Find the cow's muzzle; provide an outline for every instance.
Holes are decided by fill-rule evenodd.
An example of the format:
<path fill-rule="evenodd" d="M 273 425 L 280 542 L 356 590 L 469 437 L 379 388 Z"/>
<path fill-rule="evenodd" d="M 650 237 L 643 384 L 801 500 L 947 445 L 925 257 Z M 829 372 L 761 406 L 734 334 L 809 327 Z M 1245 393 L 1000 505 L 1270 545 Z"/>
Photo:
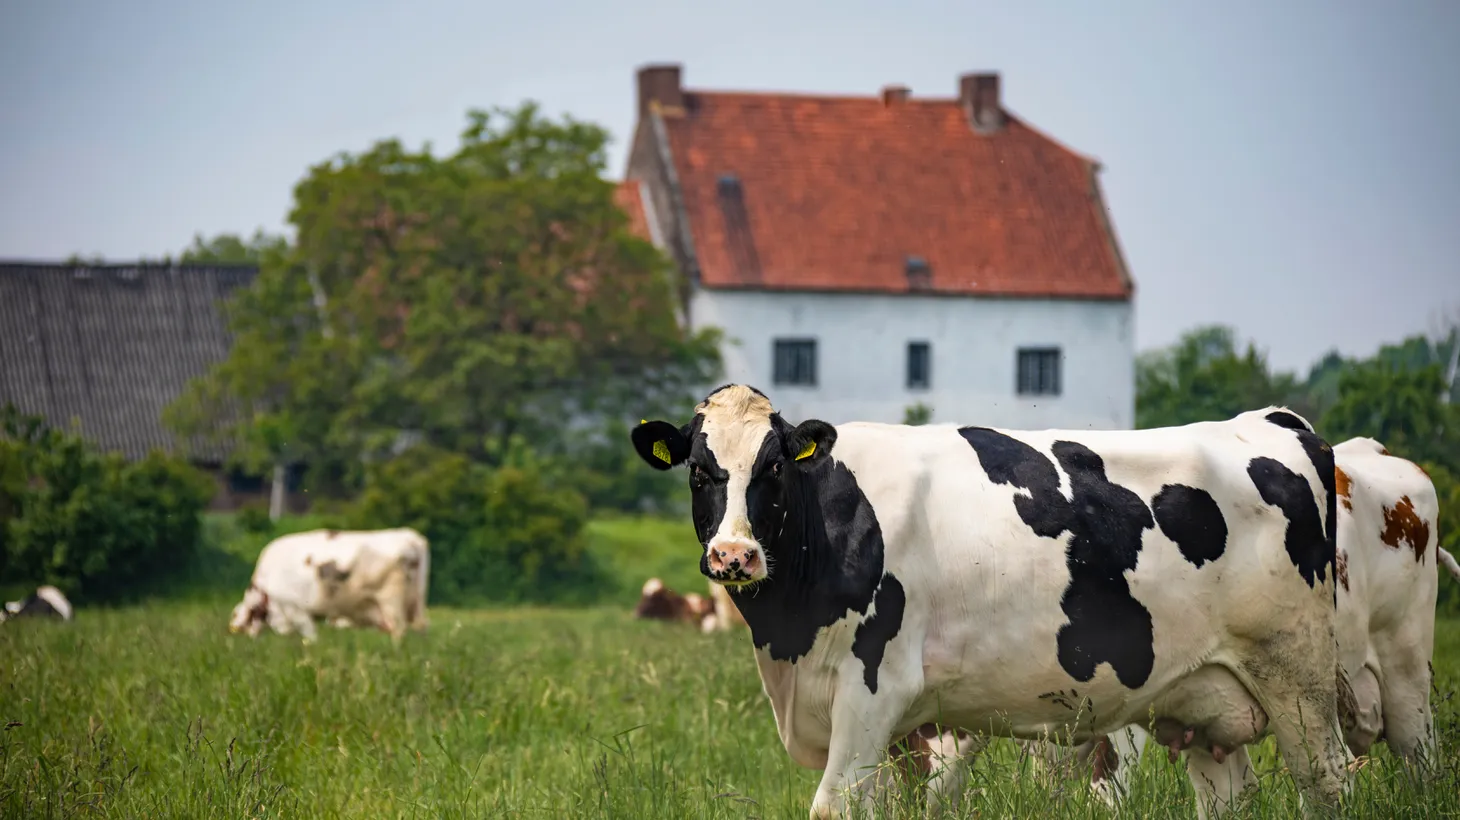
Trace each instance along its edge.
<path fill-rule="evenodd" d="M 706 574 L 712 581 L 728 586 L 737 586 L 756 582 L 766 578 L 767 568 L 763 553 L 759 546 L 752 542 L 737 540 L 714 541 L 707 547 Z"/>

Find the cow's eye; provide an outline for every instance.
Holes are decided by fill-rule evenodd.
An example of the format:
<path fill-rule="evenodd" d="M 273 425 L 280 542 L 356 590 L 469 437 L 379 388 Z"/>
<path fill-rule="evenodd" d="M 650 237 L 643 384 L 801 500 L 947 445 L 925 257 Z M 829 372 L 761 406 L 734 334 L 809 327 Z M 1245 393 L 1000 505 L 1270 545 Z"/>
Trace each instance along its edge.
<path fill-rule="evenodd" d="M 770 473 L 772 477 L 779 477 L 781 472 L 781 462 L 777 461 L 771 465 Z"/>
<path fill-rule="evenodd" d="M 703 483 L 705 476 L 704 472 L 696 465 L 691 464 L 689 470 L 691 483 L 697 485 Z"/>

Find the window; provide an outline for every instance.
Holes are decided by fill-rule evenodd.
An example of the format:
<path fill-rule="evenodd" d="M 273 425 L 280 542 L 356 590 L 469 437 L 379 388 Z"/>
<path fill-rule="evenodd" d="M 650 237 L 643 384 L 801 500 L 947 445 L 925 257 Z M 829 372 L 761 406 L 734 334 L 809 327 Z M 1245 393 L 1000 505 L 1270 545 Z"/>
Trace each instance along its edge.
<path fill-rule="evenodd" d="M 774 343 L 774 384 L 779 385 L 794 385 L 815 386 L 817 382 L 816 341 L 812 339 L 777 339 Z"/>
<path fill-rule="evenodd" d="M 1017 354 L 1017 394 L 1022 395 L 1059 395 L 1061 391 L 1061 351 L 1057 348 L 1020 348 Z"/>
<path fill-rule="evenodd" d="M 909 342 L 907 346 L 907 388 L 912 389 L 926 389 L 930 387 L 930 344 L 926 342 Z"/>

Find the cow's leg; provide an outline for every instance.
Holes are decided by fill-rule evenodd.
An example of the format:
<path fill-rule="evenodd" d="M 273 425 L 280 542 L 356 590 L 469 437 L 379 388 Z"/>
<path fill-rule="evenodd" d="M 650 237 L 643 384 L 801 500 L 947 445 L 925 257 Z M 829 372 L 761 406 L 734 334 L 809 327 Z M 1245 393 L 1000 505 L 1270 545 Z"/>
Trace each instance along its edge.
<path fill-rule="evenodd" d="M 989 743 L 988 735 L 955 731 L 948 729 L 928 741 L 930 754 L 931 772 L 927 787 L 928 814 L 935 817 L 944 811 L 954 812 L 958 808 L 968 776 L 978 754 L 986 748 Z"/>
<path fill-rule="evenodd" d="M 1198 816 L 1201 820 L 1214 816 L 1221 816 L 1231 809 L 1243 790 L 1257 782 L 1245 746 L 1240 746 L 1225 756 L 1219 764 L 1208 750 L 1197 747 L 1188 748 L 1185 752 L 1188 772 L 1195 791 Z"/>
<path fill-rule="evenodd" d="M 390 595 L 385 600 L 378 603 L 379 616 L 381 629 L 389 634 L 393 643 L 399 646 L 408 627 L 406 608 L 400 595 Z"/>
<path fill-rule="evenodd" d="M 1357 756 L 1367 755 L 1373 743 L 1381 736 L 1383 728 L 1382 714 L 1383 704 L 1380 684 L 1374 670 L 1365 664 L 1351 682 L 1355 703 L 1354 727 L 1347 732 L 1346 739 L 1350 749 Z"/>
<path fill-rule="evenodd" d="M 878 785 L 894 729 L 913 697 L 902 694 L 917 690 L 897 678 L 898 663 L 886 662 L 880 666 L 880 683 L 877 694 L 872 694 L 864 682 L 860 660 L 856 660 L 841 674 L 831 711 L 831 734 L 826 765 L 812 804 L 810 815 L 813 819 L 845 817 L 844 792 L 848 790 L 870 812 L 871 787 Z M 920 663 L 912 668 L 921 670 Z"/>
<path fill-rule="evenodd" d="M 1304 813 L 1336 810 L 1349 786 L 1348 767 L 1353 758 L 1347 747 L 1339 720 L 1335 653 L 1310 652 L 1327 666 L 1327 675 L 1303 674 L 1318 665 L 1312 662 L 1295 664 L 1293 654 L 1255 664 L 1253 668 L 1285 671 L 1281 678 L 1264 681 L 1256 695 L 1269 719 L 1269 727 L 1276 738 L 1279 751 L 1299 790 Z"/>
<path fill-rule="evenodd" d="M 1432 646 L 1432 631 L 1422 635 L 1396 635 L 1394 639 L 1378 643 L 1375 647 L 1382 672 L 1380 691 L 1383 719 L 1383 737 L 1393 753 L 1410 763 L 1436 761 L 1437 747 L 1429 696 L 1431 684 L 1429 657 L 1425 650 Z"/>
<path fill-rule="evenodd" d="M 1091 785 L 1096 794 L 1108 805 L 1114 808 L 1122 798 L 1129 797 L 1129 786 L 1131 774 L 1138 765 L 1148 736 L 1147 732 L 1138 724 L 1132 724 L 1106 736 L 1107 745 L 1103 748 L 1097 743 L 1091 750 L 1092 773 Z"/>
<path fill-rule="evenodd" d="M 289 619 L 300 634 L 304 643 L 314 643 L 317 638 L 317 628 L 314 619 L 310 613 L 299 607 L 291 607 L 289 611 Z"/>

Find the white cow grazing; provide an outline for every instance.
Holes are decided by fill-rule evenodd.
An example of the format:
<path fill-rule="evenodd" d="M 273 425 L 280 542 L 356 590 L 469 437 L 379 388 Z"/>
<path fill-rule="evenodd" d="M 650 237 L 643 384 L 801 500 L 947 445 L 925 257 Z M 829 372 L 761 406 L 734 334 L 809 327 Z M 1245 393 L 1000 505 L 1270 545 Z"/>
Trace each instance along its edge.
<path fill-rule="evenodd" d="M 1075 743 L 1111 732 L 1154 711 L 1185 746 L 1202 813 L 1212 796 L 1219 807 L 1251 778 L 1244 745 L 1271 730 L 1310 808 L 1336 805 L 1352 759 L 1341 738 L 1335 620 L 1334 474 L 1331 450 L 1302 418 L 1273 407 L 1224 421 L 1140 431 L 1018 431 L 939 425 L 787 423 L 757 389 L 731 384 L 712 393 L 684 426 L 653 420 L 632 430 L 639 456 L 659 470 L 687 463 L 702 573 L 727 587 L 750 628 L 756 661 L 783 745 L 799 765 L 825 770 L 810 808 L 813 818 L 842 814 L 845 787 L 865 801 L 888 744 L 935 719 L 945 727 L 1030 739 L 1068 728 Z"/>
<path fill-rule="evenodd" d="M 1443 562 L 1459 582 L 1460 569 L 1451 555 L 1438 546 L 1438 499 L 1433 483 L 1417 464 L 1392 455 L 1374 438 L 1358 437 L 1333 446 L 1338 497 L 1337 574 L 1339 580 L 1337 634 L 1340 657 L 1357 703 L 1353 723 L 1345 727 L 1345 739 L 1353 754 L 1364 755 L 1377 740 L 1383 739 L 1395 754 L 1408 761 L 1432 759 L 1436 751 L 1430 700 L 1435 609 L 1438 590 L 1438 564 Z M 1127 792 L 1128 774 L 1139 761 L 1148 733 L 1138 724 L 1112 734 L 1108 747 L 1096 740 L 1078 750 L 1093 761 L 1092 786 L 1112 805 Z"/>
<path fill-rule="evenodd" d="M 419 630 L 427 627 L 426 604 L 429 573 L 429 547 L 426 538 L 410 527 L 371 531 L 316 530 L 283 536 L 270 542 L 260 554 L 250 586 L 232 614 L 229 630 L 256 636 L 266 623 L 281 635 L 298 631 L 306 641 L 316 640 L 316 620 L 379 627 L 398 642 L 408 627 Z"/>

